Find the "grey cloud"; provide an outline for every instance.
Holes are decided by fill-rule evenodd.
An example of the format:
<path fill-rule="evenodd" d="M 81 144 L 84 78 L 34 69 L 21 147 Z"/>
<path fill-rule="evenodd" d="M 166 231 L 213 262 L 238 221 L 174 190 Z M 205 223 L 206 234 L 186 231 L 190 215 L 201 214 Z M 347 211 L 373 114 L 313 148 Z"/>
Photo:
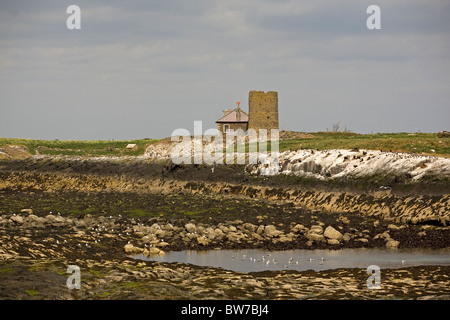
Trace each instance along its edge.
<path fill-rule="evenodd" d="M 447 88 L 450 84 L 448 22 L 449 5 L 444 1 L 376 1 L 382 9 L 382 30 L 370 32 L 365 25 L 367 17 L 365 10 L 371 1 L 348 0 L 344 1 L 264 1 L 250 0 L 210 1 L 206 0 L 146 1 L 75 1 L 82 8 L 82 31 L 68 31 L 65 26 L 66 8 L 72 1 L 17 1 L 0 3 L 0 136 L 21 136 L 41 138 L 109 139 L 169 136 L 174 129 L 183 127 L 192 130 L 193 120 L 204 120 L 204 129 L 212 127 L 222 108 L 231 108 L 238 99 L 245 109 L 249 90 L 279 90 L 281 126 L 285 129 L 311 131 L 324 130 L 339 121 L 358 132 L 383 131 L 410 131 L 417 127 L 424 131 L 441 131 L 449 117 Z M 14 123 L 24 123 L 19 129 Z"/>

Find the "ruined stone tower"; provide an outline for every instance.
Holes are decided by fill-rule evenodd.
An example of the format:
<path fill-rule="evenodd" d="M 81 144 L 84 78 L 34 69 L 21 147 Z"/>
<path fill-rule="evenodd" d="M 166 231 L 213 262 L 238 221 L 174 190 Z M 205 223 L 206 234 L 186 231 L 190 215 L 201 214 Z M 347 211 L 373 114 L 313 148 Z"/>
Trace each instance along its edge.
<path fill-rule="evenodd" d="M 248 128 L 257 130 L 260 129 L 279 129 L 278 110 L 278 93 L 274 91 L 270 91 L 266 93 L 262 91 L 249 91 L 249 113 Z"/>

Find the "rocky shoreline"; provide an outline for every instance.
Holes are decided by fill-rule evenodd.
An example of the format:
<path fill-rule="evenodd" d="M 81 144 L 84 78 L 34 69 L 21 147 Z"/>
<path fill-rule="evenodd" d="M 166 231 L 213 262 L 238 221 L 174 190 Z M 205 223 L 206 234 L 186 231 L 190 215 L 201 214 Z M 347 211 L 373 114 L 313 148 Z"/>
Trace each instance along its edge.
<path fill-rule="evenodd" d="M 344 227 L 353 219 L 341 215 L 341 225 L 331 226 L 314 219 L 307 225 L 295 224 L 284 226 L 265 224 L 263 219 L 259 225 L 238 220 L 219 223 L 215 225 L 193 220 L 168 221 L 163 218 L 139 219 L 114 216 L 99 216 L 87 215 L 82 218 L 67 217 L 57 213 L 40 216 L 33 214 L 30 208 L 18 214 L 2 215 L 0 219 L 0 277 L 2 284 L 0 295 L 1 299 L 380 299 L 450 299 L 449 266 L 430 266 L 383 270 L 383 290 L 369 290 L 366 286 L 367 275 L 363 269 L 340 269 L 316 272 L 311 270 L 300 272 L 288 271 L 248 273 L 233 272 L 218 268 L 200 267 L 179 263 L 161 263 L 149 261 L 137 261 L 130 257 L 136 254 L 164 254 L 164 251 L 188 249 L 247 248 L 261 247 L 270 250 L 297 248 L 379 247 L 394 250 L 399 247 L 419 247 L 425 244 L 420 237 L 433 237 L 433 244 L 441 242 L 442 247 L 448 247 L 449 227 L 424 225 L 420 226 L 398 225 L 377 220 L 371 222 L 373 230 Z M 80 266 L 82 273 L 81 290 L 69 290 L 66 286 L 66 267 L 74 264 Z"/>
<path fill-rule="evenodd" d="M 393 208 L 398 208 L 401 195 L 387 194 L 374 197 L 359 193 L 357 202 L 352 194 L 330 197 L 322 190 L 301 191 L 297 181 L 250 178 L 238 167 L 216 168 L 214 179 L 210 181 L 211 171 L 208 167 L 173 167 L 144 160 L 125 160 L 121 163 L 88 161 L 77 162 L 46 159 L 42 162 L 29 160 L 4 163 L 0 170 L 0 299 L 380 299 L 448 299 L 450 294 L 449 266 L 412 267 L 383 271 L 383 290 L 367 290 L 366 285 L 367 274 L 362 269 L 339 269 L 326 271 L 239 273 L 217 268 L 199 267 L 187 264 L 138 261 L 131 258 L 134 254 L 159 255 L 176 250 L 191 250 L 261 248 L 269 250 L 304 249 L 381 248 L 392 250 L 407 248 L 450 248 L 450 228 L 447 224 L 449 214 L 448 194 L 422 196 L 408 193 L 403 216 L 399 216 Z M 68 290 L 66 268 L 74 264 L 80 266 L 82 273 L 81 290 Z M 309 200 L 315 205 L 305 205 Z"/>

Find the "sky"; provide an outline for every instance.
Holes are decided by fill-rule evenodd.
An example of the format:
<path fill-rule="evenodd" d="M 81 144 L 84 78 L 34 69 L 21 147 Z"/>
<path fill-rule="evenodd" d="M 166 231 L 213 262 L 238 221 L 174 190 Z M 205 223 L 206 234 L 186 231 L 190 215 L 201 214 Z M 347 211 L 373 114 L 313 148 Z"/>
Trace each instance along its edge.
<path fill-rule="evenodd" d="M 175 129 L 183 128 L 193 132 L 194 121 L 202 121 L 203 130 L 216 127 L 215 121 L 221 117 L 222 109 L 235 108 L 237 100 L 244 111 L 248 111 L 248 92 L 254 90 L 278 92 L 280 129 L 307 132 L 332 130 L 335 123 L 356 133 L 397 132 L 436 132 L 450 129 L 450 2 L 446 0 L 316 0 L 175 0 L 129 1 L 46 0 L 36 1 L 0 0 L 0 137 L 16 138 L 82 140 L 118 140 L 169 137 Z M 367 29 L 368 6 L 374 4 L 381 8 L 381 29 Z M 80 7 L 81 30 L 69 30 L 66 23 L 71 14 L 66 12 L 68 6 L 74 4 Z"/>

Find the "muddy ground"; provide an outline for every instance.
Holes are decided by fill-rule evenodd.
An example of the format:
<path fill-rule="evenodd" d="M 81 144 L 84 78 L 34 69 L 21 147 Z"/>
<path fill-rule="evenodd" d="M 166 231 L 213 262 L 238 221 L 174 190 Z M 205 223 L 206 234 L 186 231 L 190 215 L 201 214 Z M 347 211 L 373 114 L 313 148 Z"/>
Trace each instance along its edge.
<path fill-rule="evenodd" d="M 164 238 L 156 236 L 150 240 L 163 251 L 191 249 L 260 248 L 272 250 L 297 249 L 385 248 L 390 240 L 398 241 L 397 248 L 450 248 L 450 228 L 446 224 L 448 191 L 433 187 L 423 194 L 418 193 L 417 188 L 397 186 L 399 197 L 418 198 L 414 208 L 397 217 L 394 210 L 378 214 L 354 209 L 363 208 L 360 202 L 349 210 L 317 210 L 285 197 L 287 191 L 318 189 L 329 191 L 340 187 L 277 177 L 273 178 L 248 176 L 240 166 L 229 166 L 215 170 L 202 166 L 180 167 L 164 163 L 153 165 L 149 161 L 104 163 L 95 161 L 45 158 L 40 159 L 3 162 L 0 166 L 0 299 L 7 299 L 423 299 L 447 299 L 450 295 L 449 267 L 435 266 L 383 270 L 382 290 L 368 290 L 366 286 L 367 273 L 360 269 L 341 269 L 329 271 L 238 273 L 221 269 L 132 260 L 124 248 L 129 243 L 144 251 L 151 227 L 164 230 Z M 313 226 L 332 227 L 345 236 L 332 244 L 323 237 L 319 240 L 309 237 Z M 80 265 L 82 280 L 81 289 L 69 290 L 66 285 L 68 265 Z M 186 230 L 188 222 L 206 235 L 206 230 L 226 230 L 220 238 L 216 233 L 204 241 L 199 240 L 200 233 L 194 237 Z M 421 208 L 424 202 L 433 211 L 420 220 L 408 217 Z M 258 233 L 255 227 L 275 227 L 278 234 Z M 223 184 L 217 189 L 198 188 L 199 183 Z M 385 208 L 403 199 L 384 197 Z M 365 194 L 365 188 L 352 190 L 361 200 Z M 257 188 L 272 187 L 272 195 Z M 235 186 L 247 187 L 245 194 Z M 381 201 L 370 197 L 369 202 Z"/>

